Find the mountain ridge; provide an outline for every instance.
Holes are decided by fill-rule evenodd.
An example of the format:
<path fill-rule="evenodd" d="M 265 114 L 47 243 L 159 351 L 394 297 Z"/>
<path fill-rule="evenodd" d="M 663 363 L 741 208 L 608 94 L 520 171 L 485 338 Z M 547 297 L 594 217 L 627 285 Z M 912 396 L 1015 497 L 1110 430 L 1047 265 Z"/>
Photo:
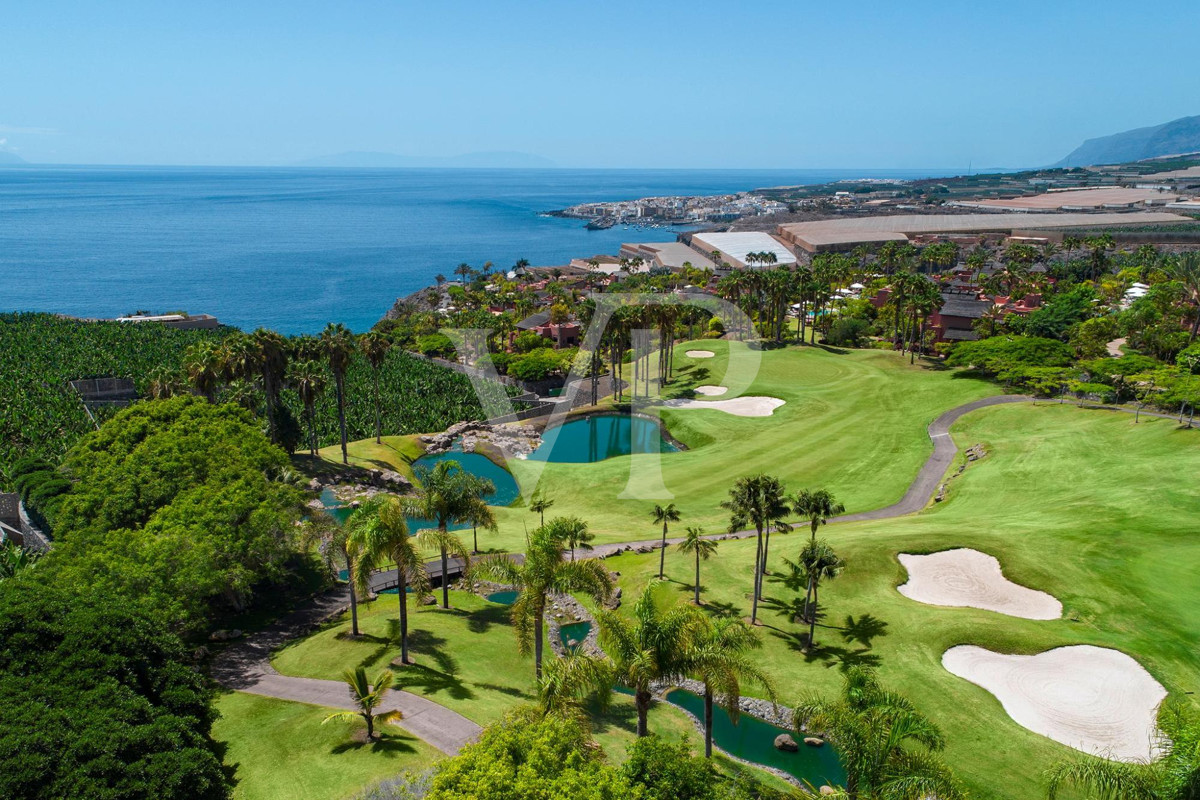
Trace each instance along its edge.
<path fill-rule="evenodd" d="M 1139 128 L 1087 140 L 1054 166 L 1059 167 L 1075 167 L 1125 163 L 1200 151 L 1200 115 L 1178 119 L 1158 125 Z"/>

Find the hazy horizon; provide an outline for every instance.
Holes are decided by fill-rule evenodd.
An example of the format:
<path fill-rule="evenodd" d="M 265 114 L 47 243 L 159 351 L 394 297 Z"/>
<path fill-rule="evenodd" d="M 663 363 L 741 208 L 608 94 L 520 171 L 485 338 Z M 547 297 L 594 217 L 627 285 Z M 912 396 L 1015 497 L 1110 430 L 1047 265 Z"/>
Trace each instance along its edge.
<path fill-rule="evenodd" d="M 1161 35 L 1161 17 L 1126 4 L 1013 2 L 1001 8 L 930 2 L 829 7 L 825 4 L 765 2 L 736 10 L 717 2 L 611 3 L 601 8 L 559 4 L 358 2 L 334 8 L 315 3 L 216 4 L 181 8 L 138 0 L 105 6 L 69 1 L 26 5 L 7 10 L 0 36 L 5 83 L 0 113 L 0 150 L 35 164 L 127 166 L 282 166 L 348 152 L 381 152 L 424 161 L 494 151 L 530 154 L 570 169 L 934 169 L 951 172 L 1039 167 L 1054 163 L 1088 139 L 1195 114 L 1193 78 L 1186 70 L 1168 70 L 1141 45 Z M 1200 6 L 1168 2 L 1173 27 L 1185 30 L 1200 24 Z"/>

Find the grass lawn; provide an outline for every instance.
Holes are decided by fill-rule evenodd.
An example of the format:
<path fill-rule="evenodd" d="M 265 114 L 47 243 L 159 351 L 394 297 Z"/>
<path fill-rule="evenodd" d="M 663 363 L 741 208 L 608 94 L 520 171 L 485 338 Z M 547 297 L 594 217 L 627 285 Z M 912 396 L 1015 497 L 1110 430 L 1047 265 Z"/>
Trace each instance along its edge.
<path fill-rule="evenodd" d="M 833 692 L 840 683 L 842 665 L 857 663 L 877 666 L 886 682 L 909 697 L 941 726 L 949 741 L 946 757 L 977 798 L 1044 797 L 1043 769 L 1076 752 L 1014 724 L 991 694 L 943 670 L 940 655 L 953 644 L 974 644 L 1001 652 L 1032 654 L 1067 644 L 1092 644 L 1126 651 L 1148 669 L 1176 698 L 1200 688 L 1200 580 L 1196 579 L 1200 555 L 1200 499 L 1195 488 L 1200 469 L 1200 436 L 1169 421 L 1145 419 L 1135 426 L 1129 415 L 1048 404 L 993 407 L 966 416 L 953 431 L 960 448 L 983 442 L 989 454 L 952 481 L 949 499 L 918 515 L 894 520 L 826 526 L 821 533 L 849 563 L 845 573 L 821 591 L 826 614 L 818 630 L 818 654 L 802 654 L 801 626 L 790 621 L 789 603 L 797 597 L 778 581 L 767 581 L 761 663 L 777 681 L 783 700 L 790 704 L 807 691 Z M 1044 622 L 1023 620 L 985 611 L 927 606 L 904 598 L 894 588 L 907 579 L 895 556 L 900 552 L 929 552 L 961 546 L 973 547 L 998 557 L 1009 579 L 1053 594 L 1064 603 L 1064 620 Z M 703 595 L 711 612 L 747 616 L 754 542 L 722 542 L 716 556 L 702 566 Z M 621 576 L 626 598 L 633 598 L 657 571 L 658 555 L 625 554 L 607 561 Z M 690 599 L 693 561 L 671 550 L 666 566 L 679 599 Z M 781 575 L 781 556 L 795 557 L 805 532 L 772 537 L 772 570 Z"/>
<path fill-rule="evenodd" d="M 793 347 L 762 352 L 760 368 L 744 395 L 767 395 L 787 401 L 768 418 L 746 418 L 710 410 L 656 410 L 674 437 L 690 449 L 662 455 L 662 480 L 670 496 L 636 499 L 621 498 L 631 479 L 631 467 L 643 468 L 653 460 L 647 456 L 617 457 L 593 464 L 545 463 L 515 459 L 508 466 L 523 487 L 537 486 L 556 503 L 550 514 L 577 515 L 587 520 L 598 542 L 649 539 L 659 532 L 649 518 L 653 505 L 674 502 L 684 515 L 677 528 L 700 523 L 715 532 L 724 529 L 728 519 L 718 506 L 733 479 L 755 470 L 768 470 L 786 480 L 790 490 L 821 486 L 832 490 L 852 512 L 884 506 L 899 499 L 932 449 L 925 427 L 944 410 L 999 392 L 995 385 L 929 367 L 888 351 L 862 350 L 833 353 L 819 347 Z M 676 346 L 676 380 L 664 391 L 667 397 L 688 397 L 693 386 L 723 383 L 732 349 L 737 364 L 747 351 L 744 343 L 705 340 Z M 525 529 L 537 521 L 519 502 L 512 507 L 496 509 L 500 531 L 480 534 L 482 547 L 517 550 L 523 547 Z M 406 472 L 404 457 L 411 457 L 419 446 L 409 437 L 386 437 L 382 448 L 369 440 L 352 445 L 353 462 L 387 464 Z M 715 358 L 689 359 L 684 353 L 689 349 L 712 350 Z M 321 454 L 340 460 L 339 448 L 326 448 Z M 646 484 L 643 474 L 631 481 L 635 488 Z"/>
<path fill-rule="evenodd" d="M 485 726 L 498 720 L 511 708 L 534 700 L 534 668 L 532 656 L 519 656 L 506 606 L 495 605 L 467 592 L 451 591 L 451 611 L 433 607 L 410 607 L 410 640 L 416 667 L 395 668 L 398 687 L 427 697 Z M 339 617 L 313 635 L 284 647 L 274 656 L 273 665 L 283 674 L 336 680 L 347 669 L 363 664 L 371 677 L 399 657 L 397 607 L 396 596 L 386 595 L 360 608 L 359 620 L 362 639 L 349 639 L 349 614 Z M 608 711 L 594 719 L 594 735 L 615 763 L 623 761 L 626 746 L 636 737 L 636 714 L 630 698 L 615 694 Z M 696 750 L 703 742 L 690 719 L 682 712 L 667 704 L 656 704 L 650 716 L 651 731 L 675 741 L 687 734 Z M 727 774 L 742 767 L 721 757 L 717 765 Z M 756 771 L 758 779 L 782 789 L 783 783 L 772 776 Z M 546 657 L 554 657 L 547 646 Z"/>
<path fill-rule="evenodd" d="M 214 738 L 227 745 L 226 764 L 236 765 L 237 785 L 233 796 L 239 800 L 337 800 L 352 796 L 370 784 L 409 771 L 421 772 L 442 754 L 396 726 L 383 726 L 380 741 L 365 744 L 362 725 L 338 722 L 321 725 L 321 720 L 336 710 L 235 692 L 220 696 L 216 705 L 222 716 L 214 726 Z"/>

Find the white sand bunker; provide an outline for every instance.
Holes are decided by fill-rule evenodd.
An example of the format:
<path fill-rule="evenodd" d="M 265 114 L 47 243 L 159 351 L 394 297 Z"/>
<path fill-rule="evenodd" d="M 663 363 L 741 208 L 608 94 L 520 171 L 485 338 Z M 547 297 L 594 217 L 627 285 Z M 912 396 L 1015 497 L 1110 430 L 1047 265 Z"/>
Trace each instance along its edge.
<path fill-rule="evenodd" d="M 946 670 L 991 692 L 1014 721 L 1028 729 L 1086 753 L 1126 762 L 1151 760 L 1159 755 L 1156 739 L 1156 709 L 1166 696 L 1166 690 L 1134 659 L 1116 650 L 1084 645 L 1058 648 L 1032 656 L 1007 655 L 966 644 L 948 649 L 941 660 Z"/>
<path fill-rule="evenodd" d="M 1028 619 L 1043 620 L 1059 619 L 1062 614 L 1062 604 L 1051 595 L 1013 583 L 1003 576 L 999 561 L 986 553 L 964 548 L 923 555 L 899 554 L 898 558 L 909 574 L 908 582 L 898 587 L 899 593 L 918 602 L 941 606 L 977 608 Z"/>
<path fill-rule="evenodd" d="M 745 396 L 726 400 L 708 401 L 689 399 L 668 400 L 664 403 L 665 407 L 673 409 L 705 409 L 722 411 L 736 416 L 747 417 L 764 417 L 771 416 L 776 408 L 783 405 L 786 401 L 776 398 L 761 396 Z"/>
<path fill-rule="evenodd" d="M 725 394 L 728 390 L 728 387 L 712 385 L 702 385 L 694 388 L 694 392 L 700 395 L 711 396 L 717 396 Z"/>
<path fill-rule="evenodd" d="M 697 359 L 712 358 L 716 355 L 713 351 L 704 350 L 688 350 L 685 354 L 690 358 Z"/>

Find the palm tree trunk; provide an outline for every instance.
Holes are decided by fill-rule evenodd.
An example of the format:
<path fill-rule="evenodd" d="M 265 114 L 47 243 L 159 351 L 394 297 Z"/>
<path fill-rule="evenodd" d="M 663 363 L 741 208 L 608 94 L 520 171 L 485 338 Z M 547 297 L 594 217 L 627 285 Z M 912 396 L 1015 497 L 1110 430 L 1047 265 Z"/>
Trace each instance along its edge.
<path fill-rule="evenodd" d="M 315 419 L 315 402 L 310 402 L 306 404 L 306 409 L 309 425 L 309 433 L 310 453 L 313 457 L 317 457 L 317 444 L 318 442 Z"/>
<path fill-rule="evenodd" d="M 381 405 L 379 385 L 379 369 L 375 368 L 373 371 L 374 395 L 376 443 L 381 444 Z"/>
<path fill-rule="evenodd" d="M 473 523 L 472 527 L 473 539 L 473 554 L 478 554 L 477 525 Z"/>
<path fill-rule="evenodd" d="M 713 696 L 711 688 L 706 681 L 705 685 L 704 702 L 704 725 L 705 747 L 705 758 L 712 759 L 713 729 Z"/>
<path fill-rule="evenodd" d="M 768 526 L 765 532 L 763 544 L 763 551 L 762 560 L 759 572 L 758 593 L 759 599 L 761 599 L 762 593 L 762 585 L 764 581 L 764 577 L 767 571 L 767 561 L 769 553 L 769 544 L 771 528 Z"/>
<path fill-rule="evenodd" d="M 408 622 L 407 599 L 407 576 L 401 566 L 397 564 L 399 611 L 401 650 L 401 664 L 411 664 L 408 652 Z"/>
<path fill-rule="evenodd" d="M 819 601 L 818 596 L 818 581 L 814 579 L 812 583 L 813 604 L 810 613 L 810 627 L 808 645 L 810 649 L 815 647 L 815 628 Z"/>
<path fill-rule="evenodd" d="M 362 713 L 366 723 L 368 740 L 374 739 L 374 715 L 369 711 Z"/>
<path fill-rule="evenodd" d="M 660 559 L 659 580 L 664 579 L 665 555 L 667 544 L 667 538 L 668 526 L 664 521 L 662 534 L 660 554 Z"/>
<path fill-rule="evenodd" d="M 648 735 L 648 726 L 647 724 L 648 712 L 651 700 L 651 695 L 649 691 L 642 689 L 638 689 L 635 695 L 635 703 L 638 717 L 636 734 L 639 739 Z"/>
<path fill-rule="evenodd" d="M 694 588 L 695 602 L 698 607 L 701 604 L 700 589 L 700 554 L 698 549 L 695 555 L 695 583 Z"/>
<path fill-rule="evenodd" d="M 542 602 L 538 603 L 535 609 L 536 614 L 534 628 L 535 675 L 539 682 L 542 677 L 544 611 L 545 597 L 543 594 Z"/>
<path fill-rule="evenodd" d="M 449 609 L 448 591 L 449 587 L 448 564 L 448 553 L 444 546 L 440 548 L 440 553 L 442 573 L 441 578 L 441 586 L 443 597 L 443 603 L 442 608 Z"/>
<path fill-rule="evenodd" d="M 754 581 L 752 591 L 752 615 L 751 624 L 757 624 L 757 611 L 759 595 L 758 588 L 758 583 L 762 554 L 762 530 L 759 526 L 757 536 L 756 557 L 754 569 Z"/>
<path fill-rule="evenodd" d="M 336 390 L 339 419 L 341 448 L 343 457 L 343 463 L 348 465 L 347 437 L 345 414 L 344 391 L 344 375 L 338 373 L 335 377 L 335 386 Z"/>
<path fill-rule="evenodd" d="M 347 566 L 347 571 L 349 582 L 350 607 L 352 618 L 352 635 L 359 636 L 357 608 L 357 599 L 352 561 L 349 555 L 343 552 Z"/>

